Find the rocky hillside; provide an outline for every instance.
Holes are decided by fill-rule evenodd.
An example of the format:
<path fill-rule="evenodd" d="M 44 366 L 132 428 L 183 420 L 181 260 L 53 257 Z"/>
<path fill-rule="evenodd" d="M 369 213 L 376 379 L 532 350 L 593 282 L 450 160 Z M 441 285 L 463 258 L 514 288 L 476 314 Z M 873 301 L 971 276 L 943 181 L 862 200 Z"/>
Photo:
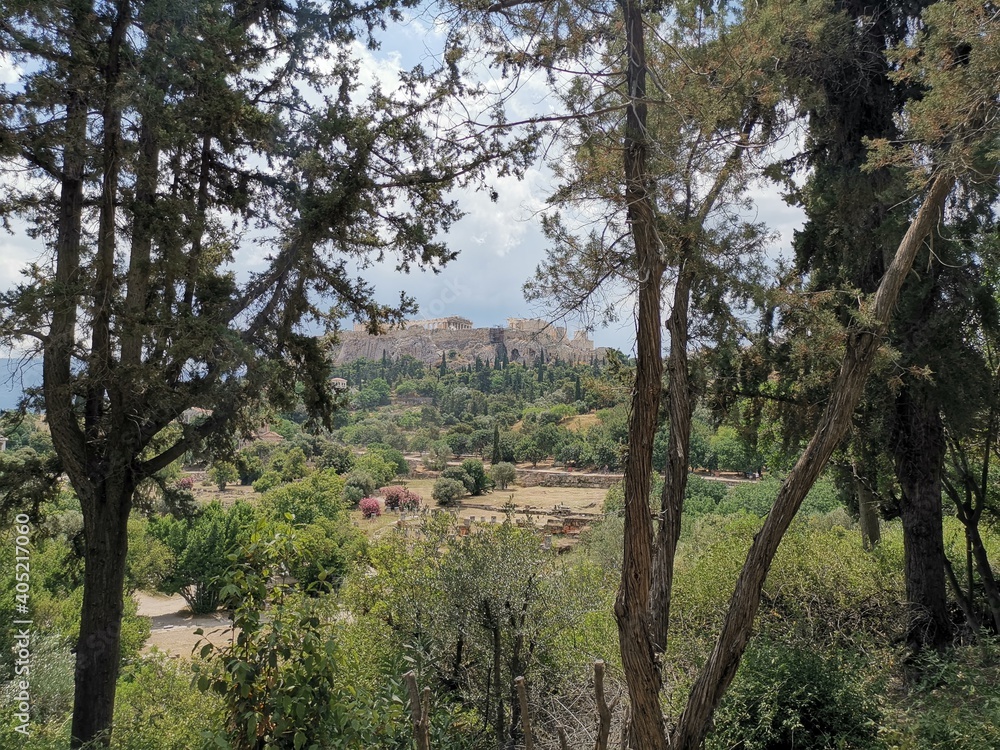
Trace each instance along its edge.
<path fill-rule="evenodd" d="M 602 360 L 607 350 L 603 348 L 585 348 L 565 337 L 561 339 L 547 333 L 533 334 L 501 328 L 479 328 L 463 330 L 430 330 L 412 328 L 404 330 L 394 330 L 378 336 L 356 331 L 340 332 L 340 341 L 334 350 L 334 363 L 338 365 L 360 359 L 382 359 L 383 353 L 392 358 L 409 355 L 429 365 L 440 364 L 443 352 L 451 367 L 473 363 L 476 357 L 491 361 L 505 350 L 509 361 L 532 365 L 542 353 L 546 361 L 557 358 L 562 361 L 588 363 L 595 356 Z"/>

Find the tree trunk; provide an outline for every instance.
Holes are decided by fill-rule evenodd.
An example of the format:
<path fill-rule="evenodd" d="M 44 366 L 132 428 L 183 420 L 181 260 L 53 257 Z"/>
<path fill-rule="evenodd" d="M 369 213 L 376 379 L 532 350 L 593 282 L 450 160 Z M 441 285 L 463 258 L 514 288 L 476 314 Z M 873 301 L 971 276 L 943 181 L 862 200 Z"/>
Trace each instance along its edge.
<path fill-rule="evenodd" d="M 89 496 L 83 495 L 86 548 L 84 578 L 84 594 L 79 639 L 76 650 L 75 695 L 70 747 L 78 748 L 95 741 L 104 746 L 110 745 L 110 734 L 120 657 L 120 642 L 127 546 L 127 524 L 133 492 L 132 482 L 120 471 L 98 484 L 97 492 Z"/>
<path fill-rule="evenodd" d="M 671 750 L 698 750 L 707 734 L 713 713 L 734 678 L 749 639 L 760 600 L 760 593 L 779 543 L 805 497 L 850 426 L 852 415 L 861 397 L 864 384 L 880 345 L 880 338 L 890 319 L 903 284 L 918 250 L 938 218 L 955 179 L 942 174 L 934 179 L 920 209 L 902 240 L 871 304 L 870 328 L 850 330 L 843 362 L 832 390 L 830 400 L 814 435 L 803 454 L 788 475 L 763 526 L 751 546 L 729 603 L 724 623 L 713 650 L 690 692 L 687 703 L 671 739 Z"/>
<path fill-rule="evenodd" d="M 995 631 L 1000 635 L 1000 592 L 979 529 L 977 515 L 976 524 L 966 525 L 966 536 L 981 579 L 993 620 Z"/>
<path fill-rule="evenodd" d="M 859 510 L 859 519 L 863 545 L 865 549 L 870 551 L 876 547 L 880 541 L 880 521 L 874 494 L 871 489 L 865 481 L 855 476 L 854 482 L 858 498 Z"/>
<path fill-rule="evenodd" d="M 624 469 L 625 497 L 624 551 L 620 586 L 614 608 L 618 629 L 623 666 L 631 704 L 630 744 L 637 750 L 666 750 L 666 740 L 659 698 L 661 678 L 651 638 L 649 616 L 653 528 L 648 499 L 652 472 L 652 445 L 657 425 L 662 375 L 661 329 L 661 283 L 664 269 L 655 224 L 655 213 L 649 191 L 645 90 L 646 67 L 642 11 L 637 0 L 622 0 L 626 39 L 628 100 L 624 144 L 625 197 L 639 272 L 636 380 L 632 396 L 628 433 L 628 453 Z"/>
<path fill-rule="evenodd" d="M 917 386 L 912 385 L 903 389 L 897 400 L 895 438 L 893 448 L 896 476 L 902 492 L 901 515 L 904 539 L 904 564 L 909 615 L 907 642 L 914 651 L 930 647 L 940 648 L 950 641 L 952 629 L 948 612 L 942 520 L 941 474 L 946 448 L 939 408 L 933 399 Z"/>
<path fill-rule="evenodd" d="M 670 338 L 670 351 L 668 361 L 668 391 L 667 395 L 669 423 L 667 461 L 661 498 L 660 522 L 655 545 L 652 574 L 651 612 L 653 645 L 659 655 L 664 652 L 667 642 L 675 556 L 680 534 L 683 503 L 688 478 L 691 425 L 693 406 L 687 355 L 690 292 L 693 281 L 693 272 L 687 267 L 686 258 L 680 258 L 681 270 L 675 284 L 672 310 L 667 326 Z"/>

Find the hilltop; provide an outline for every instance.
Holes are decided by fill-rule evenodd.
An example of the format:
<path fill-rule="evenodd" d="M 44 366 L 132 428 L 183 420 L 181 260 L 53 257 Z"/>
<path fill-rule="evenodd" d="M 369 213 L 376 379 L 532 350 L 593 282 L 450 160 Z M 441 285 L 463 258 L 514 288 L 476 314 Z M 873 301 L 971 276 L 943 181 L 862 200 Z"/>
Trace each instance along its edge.
<path fill-rule="evenodd" d="M 590 363 L 596 358 L 601 362 L 608 350 L 604 347 L 596 347 L 586 331 L 579 330 L 570 336 L 567 328 L 539 319 L 508 318 L 506 326 L 474 327 L 471 320 L 457 316 L 409 321 L 403 327 L 372 336 L 363 324 L 356 324 L 353 330 L 341 332 L 339 341 L 333 351 L 334 364 L 339 365 L 361 359 L 379 360 L 384 356 L 394 359 L 408 355 L 428 365 L 437 365 L 445 358 L 451 368 L 473 364 L 477 358 L 486 361 L 500 360 L 532 366 L 540 357 L 545 361 L 558 360 L 569 363 Z"/>

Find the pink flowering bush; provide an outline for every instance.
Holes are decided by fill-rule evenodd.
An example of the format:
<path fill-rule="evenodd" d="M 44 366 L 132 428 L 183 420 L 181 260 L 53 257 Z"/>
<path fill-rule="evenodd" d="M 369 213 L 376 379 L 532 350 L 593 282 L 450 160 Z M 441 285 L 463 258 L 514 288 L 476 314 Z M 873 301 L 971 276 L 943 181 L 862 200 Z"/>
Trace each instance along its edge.
<path fill-rule="evenodd" d="M 176 487 L 180 490 L 186 491 L 190 491 L 194 489 L 195 482 L 194 478 L 190 476 L 185 476 L 177 480 Z"/>
<path fill-rule="evenodd" d="M 385 506 L 387 510 L 412 511 L 419 509 L 422 500 L 420 496 L 414 492 L 400 485 L 392 485 L 394 486 L 383 487 L 380 491 L 385 500 Z"/>
<path fill-rule="evenodd" d="M 369 519 L 375 518 L 381 515 L 381 504 L 378 498 L 370 497 L 364 497 L 359 503 L 359 508 L 361 511 L 364 518 Z"/>

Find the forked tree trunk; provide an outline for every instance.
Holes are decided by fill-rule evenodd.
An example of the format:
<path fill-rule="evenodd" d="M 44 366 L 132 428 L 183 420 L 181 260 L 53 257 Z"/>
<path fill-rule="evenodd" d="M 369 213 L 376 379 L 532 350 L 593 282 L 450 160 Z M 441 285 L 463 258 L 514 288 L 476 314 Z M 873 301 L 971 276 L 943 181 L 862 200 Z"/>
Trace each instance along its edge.
<path fill-rule="evenodd" d="M 653 528 L 648 499 L 652 472 L 652 445 L 657 426 L 662 374 L 661 330 L 661 283 L 664 270 L 655 223 L 655 213 L 649 191 L 646 90 L 646 66 L 641 5 L 635 0 L 621 0 L 626 36 L 628 100 L 624 144 L 625 199 L 639 272 L 636 380 L 631 400 L 628 433 L 628 453 L 625 464 L 625 533 L 621 581 L 614 608 L 632 713 L 629 731 L 631 747 L 646 750 L 667 750 L 660 699 L 661 678 L 650 633 L 650 598 Z"/>
<path fill-rule="evenodd" d="M 788 475 L 761 530 L 754 539 L 730 600 L 723 626 L 712 652 L 693 686 L 686 705 L 671 739 L 671 750 L 696 750 L 702 744 L 714 712 L 734 677 L 750 637 L 763 585 L 779 544 L 805 497 L 850 426 L 851 418 L 862 394 L 864 384 L 880 345 L 880 337 L 886 328 L 896 304 L 903 283 L 918 250 L 938 219 L 954 181 L 951 177 L 939 175 L 933 181 L 921 207 L 905 235 L 874 297 L 867 326 L 850 331 L 845 354 L 826 409 L 814 435 L 803 454 Z"/>

